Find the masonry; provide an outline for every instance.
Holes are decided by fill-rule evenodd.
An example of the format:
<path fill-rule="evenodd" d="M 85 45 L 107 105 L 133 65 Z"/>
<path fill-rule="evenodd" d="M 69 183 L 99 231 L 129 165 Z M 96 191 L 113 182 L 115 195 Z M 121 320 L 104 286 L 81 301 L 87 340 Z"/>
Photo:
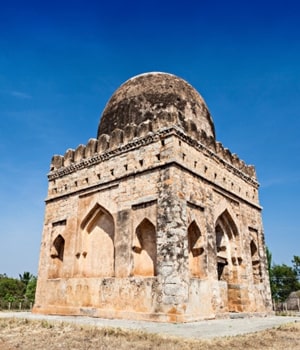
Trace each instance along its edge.
<path fill-rule="evenodd" d="M 33 312 L 45 314 L 76 315 L 88 315 L 96 317 L 152 320 L 166 322 L 183 322 L 228 316 L 230 312 L 264 314 L 271 312 L 271 300 L 266 260 L 264 237 L 255 168 L 246 164 L 215 139 L 215 128 L 206 104 L 196 90 L 184 80 L 167 73 L 147 73 L 128 80 L 112 96 L 105 108 L 99 123 L 97 138 L 66 152 L 63 156 L 53 155 L 49 176 L 49 183 L 41 248 L 36 299 Z"/>

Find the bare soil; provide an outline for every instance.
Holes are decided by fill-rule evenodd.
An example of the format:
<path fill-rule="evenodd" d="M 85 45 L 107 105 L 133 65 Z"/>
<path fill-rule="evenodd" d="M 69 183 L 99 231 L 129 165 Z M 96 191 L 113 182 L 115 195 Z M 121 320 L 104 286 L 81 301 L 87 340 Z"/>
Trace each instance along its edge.
<path fill-rule="evenodd" d="M 250 334 L 240 336 L 219 338 L 208 340 L 191 340 L 167 336 L 163 336 L 136 331 L 123 330 L 119 328 L 103 328 L 56 322 L 51 322 L 44 320 L 34 320 L 10 318 L 6 319 L 0 319 L 0 350 L 54 350 L 58 349 L 71 350 L 80 349 L 84 350 L 115 349 L 126 350 L 149 349 L 180 350 L 193 350 L 197 349 L 206 350 L 212 350 L 216 349 L 229 350 L 241 349 L 300 350 L 300 322 L 291 323 L 267 330 Z"/>

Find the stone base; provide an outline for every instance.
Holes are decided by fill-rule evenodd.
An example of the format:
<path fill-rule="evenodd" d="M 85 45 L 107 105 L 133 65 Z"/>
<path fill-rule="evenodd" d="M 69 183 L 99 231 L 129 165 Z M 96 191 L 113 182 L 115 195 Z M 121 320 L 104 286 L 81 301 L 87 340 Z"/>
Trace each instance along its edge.
<path fill-rule="evenodd" d="M 170 314 L 160 313 L 147 313 L 127 311 L 119 311 L 111 309 L 99 309 L 91 307 L 90 308 L 74 307 L 63 307 L 49 306 L 46 308 L 37 305 L 31 310 L 35 314 L 60 315 L 67 316 L 82 316 L 95 317 L 109 319 L 125 319 L 129 320 L 158 322 L 179 323 L 201 321 L 210 319 L 214 319 L 215 317 L 198 317 L 194 315 L 169 313 Z M 228 314 L 225 316 L 224 314 L 224 318 L 228 318 Z"/>
<path fill-rule="evenodd" d="M 61 315 L 86 316 L 113 319 L 120 319 L 141 320 L 161 322 L 191 322 L 218 318 L 241 317 L 248 317 L 254 315 L 267 315 L 265 307 L 260 307 L 254 312 L 249 308 L 244 308 L 241 312 L 233 313 L 228 308 L 229 301 L 226 297 L 227 291 L 227 282 L 208 279 L 191 278 L 189 285 L 187 297 L 180 303 L 166 303 L 165 300 L 176 299 L 170 294 L 165 294 L 173 291 L 168 289 L 162 291 L 159 277 L 144 277 L 112 278 L 67 278 L 49 279 L 38 285 L 38 291 L 33 313 L 42 314 Z"/>

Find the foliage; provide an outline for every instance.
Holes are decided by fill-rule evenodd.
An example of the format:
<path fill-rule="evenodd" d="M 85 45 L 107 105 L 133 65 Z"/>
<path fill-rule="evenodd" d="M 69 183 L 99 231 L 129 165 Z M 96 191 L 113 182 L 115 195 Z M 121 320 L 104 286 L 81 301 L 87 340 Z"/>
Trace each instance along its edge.
<path fill-rule="evenodd" d="M 271 271 L 272 261 L 272 254 L 268 247 L 266 247 L 266 253 L 267 261 L 268 269 L 269 273 Z"/>
<path fill-rule="evenodd" d="M 9 277 L 5 274 L 0 274 L 0 304 L 3 305 L 8 302 L 12 303 L 24 301 L 30 302 L 34 301 L 37 279 L 37 278 L 28 272 L 24 272 L 23 275 L 19 274 L 19 279 Z"/>
<path fill-rule="evenodd" d="M 7 277 L 1 277 L 0 280 L 0 298 L 6 301 L 12 302 L 17 300 L 21 300 L 23 298 L 26 286 L 20 281 L 16 279 Z"/>
<path fill-rule="evenodd" d="M 29 272 L 25 272 L 21 275 L 20 273 L 19 275 L 20 281 L 24 283 L 27 288 L 27 286 L 32 277 L 35 277 Z"/>
<path fill-rule="evenodd" d="M 294 269 L 296 271 L 299 281 L 300 279 L 300 256 L 294 256 L 292 261 Z"/>
<path fill-rule="evenodd" d="M 271 260 L 272 256 L 269 251 L 269 255 L 267 249 L 267 257 L 270 268 L 269 269 L 270 280 L 271 290 L 273 300 L 278 301 L 285 301 L 291 292 L 296 291 L 300 289 L 300 283 L 298 279 L 300 270 L 300 256 L 294 256 L 293 263 L 293 268 L 285 264 L 277 265 L 279 264 L 272 264 Z"/>
<path fill-rule="evenodd" d="M 26 299 L 32 302 L 34 301 L 35 297 L 36 286 L 37 282 L 37 278 L 34 276 L 33 275 L 27 285 L 25 295 Z"/>

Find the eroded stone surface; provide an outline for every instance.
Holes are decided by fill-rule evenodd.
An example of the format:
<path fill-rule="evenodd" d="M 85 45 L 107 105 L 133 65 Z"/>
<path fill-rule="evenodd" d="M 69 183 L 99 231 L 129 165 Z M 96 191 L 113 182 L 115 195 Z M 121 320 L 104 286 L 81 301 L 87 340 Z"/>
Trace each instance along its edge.
<path fill-rule="evenodd" d="M 86 145 L 80 145 L 76 150 L 68 149 L 64 156 L 54 156 L 51 165 L 40 259 L 37 291 L 34 313 L 81 315 L 115 318 L 143 319 L 170 322 L 180 322 L 227 316 L 229 312 L 255 313 L 267 313 L 271 311 L 271 303 L 261 213 L 258 197 L 258 185 L 254 167 L 246 164 L 215 140 L 213 123 L 203 99 L 192 87 L 181 79 L 168 74 L 152 73 L 133 78 L 119 88 L 108 103 L 99 126 L 97 139 L 90 139 Z"/>
<path fill-rule="evenodd" d="M 185 81 L 173 75 L 164 73 L 149 73 L 137 76 L 124 83 L 113 95 L 106 106 L 101 118 L 98 130 L 98 137 L 102 134 L 110 134 L 117 128 L 124 130 L 127 126 L 134 125 L 139 125 L 148 131 L 157 131 L 158 127 L 171 125 L 175 124 L 188 132 L 199 132 L 203 129 L 208 136 L 216 137 L 213 122 L 207 107 L 203 99 L 194 88 Z"/>

